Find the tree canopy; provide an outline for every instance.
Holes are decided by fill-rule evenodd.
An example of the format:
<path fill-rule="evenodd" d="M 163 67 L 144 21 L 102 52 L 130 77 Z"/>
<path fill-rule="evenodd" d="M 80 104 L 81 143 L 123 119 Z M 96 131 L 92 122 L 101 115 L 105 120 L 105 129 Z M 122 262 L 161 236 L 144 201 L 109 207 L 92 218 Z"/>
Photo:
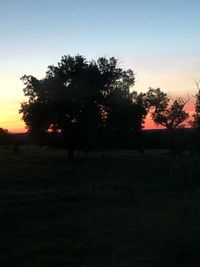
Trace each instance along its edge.
<path fill-rule="evenodd" d="M 160 125 L 163 126 L 169 130 L 171 130 L 175 129 L 179 127 L 184 127 L 184 124 L 185 120 L 189 118 L 189 114 L 183 109 L 188 101 L 181 98 L 178 98 L 174 100 L 171 100 L 167 95 L 167 94 L 161 91 L 160 88 L 154 89 L 150 88 L 147 94 L 148 96 L 149 106 L 153 108 L 153 112 L 152 110 L 151 116 L 156 125 Z"/>
<path fill-rule="evenodd" d="M 49 131 L 61 133 L 69 150 L 79 145 L 86 146 L 102 144 L 109 135 L 113 138 L 117 136 L 124 140 L 134 132 L 139 131 L 142 127 L 147 112 L 141 101 L 142 95 L 135 92 L 130 93 L 130 88 L 135 84 L 135 77 L 132 69 L 124 70 L 119 67 L 117 59 L 113 57 L 108 59 L 102 56 L 96 60 L 87 61 L 83 56 L 77 55 L 73 57 L 68 55 L 63 57 L 56 67 L 52 65 L 47 68 L 46 76 L 42 79 L 38 79 L 31 75 L 24 75 L 21 79 L 25 85 L 24 94 L 29 99 L 21 104 L 20 112 L 28 130 L 33 136 L 38 137 L 44 136 Z M 101 137 L 105 137 L 103 141 Z"/>
<path fill-rule="evenodd" d="M 10 140 L 9 141 L 10 137 L 8 130 L 3 128 L 0 128 L 0 145 L 1 145 L 7 144 Z"/>
<path fill-rule="evenodd" d="M 197 92 L 195 96 L 196 97 L 195 106 L 195 113 L 193 114 L 193 118 L 190 122 L 191 126 L 194 127 L 199 128 L 200 130 L 200 81 L 196 81 Z"/>

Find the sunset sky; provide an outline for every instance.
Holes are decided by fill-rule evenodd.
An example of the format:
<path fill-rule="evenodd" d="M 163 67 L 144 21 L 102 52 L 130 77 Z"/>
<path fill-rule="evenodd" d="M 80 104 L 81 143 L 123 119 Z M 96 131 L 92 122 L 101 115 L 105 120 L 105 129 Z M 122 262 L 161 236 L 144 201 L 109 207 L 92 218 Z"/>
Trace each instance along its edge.
<path fill-rule="evenodd" d="M 23 92 L 23 85 L 19 78 L 25 74 L 31 74 L 39 78 L 43 78 L 48 65 L 55 64 L 66 54 L 74 55 L 78 53 L 83 55 L 88 59 L 96 59 L 100 56 L 114 56 L 119 58 L 120 66 L 124 68 L 132 68 L 136 75 L 136 82 L 134 89 L 140 91 L 145 91 L 150 87 L 159 87 L 173 98 L 180 96 L 185 97 L 190 96 L 190 103 L 187 108 L 191 113 L 194 100 L 193 96 L 196 91 L 194 80 L 200 80 L 200 0 L 142 0 L 138 1 L 132 0 L 122 1 L 100 0 L 53 0 L 9 0 L 1 1 L 0 12 L 0 31 L 1 37 L 0 52 L 0 126 L 12 132 L 21 132 L 25 128 L 18 112 L 21 103 L 24 99 Z M 151 122 L 147 121 L 148 128 L 154 127 Z"/>

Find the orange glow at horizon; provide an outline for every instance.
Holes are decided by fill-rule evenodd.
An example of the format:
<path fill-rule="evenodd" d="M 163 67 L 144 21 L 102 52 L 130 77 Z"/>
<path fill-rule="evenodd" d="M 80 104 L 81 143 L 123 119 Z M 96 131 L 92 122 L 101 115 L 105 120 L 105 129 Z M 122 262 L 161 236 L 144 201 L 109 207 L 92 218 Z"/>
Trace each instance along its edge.
<path fill-rule="evenodd" d="M 153 121 L 151 118 L 151 114 L 149 113 L 146 118 L 145 122 L 144 129 L 163 129 L 166 127 L 161 126 L 157 126 Z M 189 113 L 189 117 L 190 116 L 188 120 L 190 120 L 191 119 L 194 112 L 194 100 L 190 100 L 186 105 L 185 107 L 185 111 Z M 187 127 L 187 120 L 185 124 Z"/>
<path fill-rule="evenodd" d="M 21 121 L 21 114 L 18 113 L 19 107 L 20 109 L 20 102 L 21 104 L 22 100 L 1 100 L 0 103 L 0 127 L 6 129 L 11 133 L 19 133 L 26 132 L 25 125 L 23 121 L 22 119 Z"/>
<path fill-rule="evenodd" d="M 18 114 L 19 107 L 22 100 L 9 100 L 5 101 L 0 101 L 0 127 L 6 129 L 11 133 L 23 133 L 27 131 L 25 127 L 25 124 L 21 118 L 21 114 Z M 151 118 L 150 112 L 147 116 L 146 121 L 145 119 L 144 129 L 161 129 L 165 127 L 155 125 Z M 191 117 L 194 112 L 194 100 L 190 100 L 187 104 L 185 110 L 189 113 L 190 117 L 191 119 Z"/>

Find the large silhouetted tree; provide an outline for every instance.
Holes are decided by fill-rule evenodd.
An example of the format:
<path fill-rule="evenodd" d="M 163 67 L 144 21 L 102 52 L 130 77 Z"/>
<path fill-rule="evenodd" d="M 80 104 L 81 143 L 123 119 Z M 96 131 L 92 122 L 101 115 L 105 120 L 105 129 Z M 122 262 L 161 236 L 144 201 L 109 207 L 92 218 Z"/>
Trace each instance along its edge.
<path fill-rule="evenodd" d="M 103 57 L 96 60 L 88 61 L 82 56 L 78 55 L 74 57 L 70 56 L 63 56 L 57 66 L 49 66 L 44 79 L 38 79 L 30 75 L 25 75 L 21 78 L 25 85 L 24 93 L 29 100 L 21 104 L 20 112 L 28 130 L 34 137 L 40 139 L 46 135 L 48 131 L 59 132 L 62 134 L 64 142 L 68 149 L 69 155 L 72 158 L 74 149 L 78 146 L 88 149 L 92 146 L 99 147 L 104 141 L 102 137 L 107 137 L 109 132 L 113 137 L 119 136 L 124 139 L 131 136 L 133 131 L 141 128 L 146 111 L 140 103 L 134 93 L 130 93 L 130 87 L 134 85 L 135 78 L 132 70 L 124 70 L 119 67 L 116 58 L 107 59 Z"/>

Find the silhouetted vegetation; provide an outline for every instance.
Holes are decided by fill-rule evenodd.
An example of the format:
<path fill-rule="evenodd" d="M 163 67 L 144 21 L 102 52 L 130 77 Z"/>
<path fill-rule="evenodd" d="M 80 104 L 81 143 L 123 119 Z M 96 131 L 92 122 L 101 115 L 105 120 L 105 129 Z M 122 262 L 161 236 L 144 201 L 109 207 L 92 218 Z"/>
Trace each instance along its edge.
<path fill-rule="evenodd" d="M 190 122 L 191 126 L 195 128 L 199 128 L 200 130 L 200 82 L 196 82 L 197 90 L 196 96 L 194 97 L 196 97 L 195 106 L 195 113 L 193 114 L 193 118 Z"/>
<path fill-rule="evenodd" d="M 105 147 L 109 143 L 119 143 L 120 146 L 126 147 L 131 145 L 134 134 L 137 134 L 142 128 L 147 111 L 142 101 L 142 94 L 138 94 L 134 91 L 130 93 L 130 87 L 134 85 L 135 79 L 134 74 L 132 70 L 124 70 L 118 67 L 117 60 L 113 58 L 108 59 L 104 58 L 100 58 L 96 61 L 88 61 L 82 56 L 77 55 L 76 57 L 64 56 L 57 66 L 49 66 L 44 79 L 39 80 L 32 76 L 23 75 L 22 80 L 25 84 L 24 93 L 28 98 L 28 101 L 21 104 L 20 112 L 30 134 L 41 143 L 43 143 L 48 132 L 57 133 L 63 138 L 63 146 L 67 147 L 69 153 L 69 157 L 73 157 L 73 152 L 75 148 L 80 148 L 87 151 L 92 148 L 101 149 Z"/>
<path fill-rule="evenodd" d="M 9 134 L 7 129 L 0 128 L 0 145 L 5 145 L 10 143 L 11 139 L 11 138 L 10 134 Z"/>
<path fill-rule="evenodd" d="M 184 108 L 189 99 L 186 102 L 184 99 L 180 98 L 177 99 L 172 101 L 167 95 L 167 94 L 162 92 L 159 88 L 157 89 L 152 89 L 150 88 L 147 94 L 151 105 L 154 109 L 152 113 L 151 114 L 152 118 L 155 123 L 155 124 L 163 126 L 169 130 L 173 130 L 179 127 L 184 127 L 184 122 L 189 118 L 189 114 L 184 110 Z"/>
<path fill-rule="evenodd" d="M 74 57 L 70 56 L 63 56 L 57 66 L 49 66 L 47 70 L 46 75 L 43 79 L 38 79 L 31 75 L 25 75 L 21 78 L 25 85 L 24 94 L 29 100 L 21 104 L 20 112 L 28 130 L 31 135 L 38 144 L 43 145 L 48 144 L 55 147 L 62 147 L 68 149 L 68 155 L 72 160 L 75 149 L 82 150 L 86 152 L 93 150 L 100 150 L 108 148 L 124 148 L 128 149 L 137 148 L 140 152 L 144 152 L 145 146 L 144 134 L 142 132 L 143 125 L 148 112 L 151 112 L 151 116 L 156 125 L 160 125 L 165 127 L 170 131 L 171 137 L 171 148 L 175 153 L 177 145 L 174 130 L 177 128 L 184 127 L 184 122 L 189 118 L 189 114 L 184 110 L 187 101 L 181 98 L 172 101 L 166 93 L 162 92 L 160 88 L 155 89 L 151 88 L 145 93 L 138 93 L 130 90 L 135 82 L 135 77 L 132 70 L 124 70 L 118 66 L 117 60 L 113 57 L 109 59 L 102 57 L 95 61 L 87 61 L 81 54 Z M 196 114 L 198 113 L 198 93 L 197 95 Z"/>

